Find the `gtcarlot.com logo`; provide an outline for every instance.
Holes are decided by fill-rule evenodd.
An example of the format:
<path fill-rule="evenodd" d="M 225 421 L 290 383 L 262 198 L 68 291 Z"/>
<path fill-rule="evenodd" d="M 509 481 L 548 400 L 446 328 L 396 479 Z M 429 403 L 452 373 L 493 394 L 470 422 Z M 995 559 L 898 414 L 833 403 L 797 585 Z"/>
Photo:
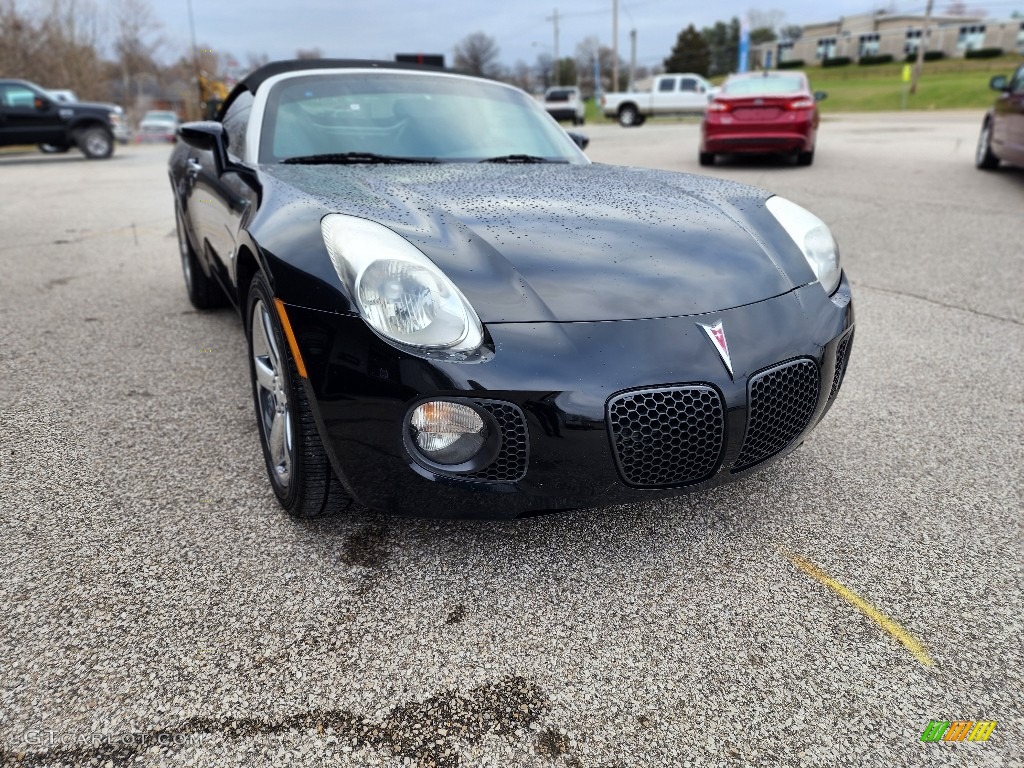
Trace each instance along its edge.
<path fill-rule="evenodd" d="M 931 720 L 919 739 L 924 742 L 934 742 L 987 741 L 997 725 L 997 721 L 937 721 Z"/>

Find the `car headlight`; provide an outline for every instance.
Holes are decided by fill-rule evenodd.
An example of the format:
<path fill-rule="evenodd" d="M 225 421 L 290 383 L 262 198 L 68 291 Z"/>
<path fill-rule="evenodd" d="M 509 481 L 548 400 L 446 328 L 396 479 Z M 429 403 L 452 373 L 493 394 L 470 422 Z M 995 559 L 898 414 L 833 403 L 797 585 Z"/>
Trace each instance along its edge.
<path fill-rule="evenodd" d="M 321 225 L 324 242 L 337 273 L 354 298 L 361 316 L 379 334 L 399 344 L 430 350 L 454 353 L 467 353 L 477 350 L 483 342 L 482 325 L 474 310 L 455 285 L 430 260 L 408 241 L 387 227 L 369 220 L 341 214 L 329 214 L 323 218 Z"/>
<path fill-rule="evenodd" d="M 766 206 L 802 252 L 827 294 L 831 295 L 839 284 L 841 276 L 839 249 L 827 225 L 811 212 L 787 199 L 778 196 L 774 196 L 766 201 Z"/>

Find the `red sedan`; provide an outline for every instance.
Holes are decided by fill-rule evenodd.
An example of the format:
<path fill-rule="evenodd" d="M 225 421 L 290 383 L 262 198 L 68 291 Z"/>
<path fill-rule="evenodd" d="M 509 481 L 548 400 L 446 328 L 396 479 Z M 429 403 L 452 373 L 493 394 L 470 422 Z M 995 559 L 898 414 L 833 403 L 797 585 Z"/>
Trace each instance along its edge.
<path fill-rule="evenodd" d="M 746 153 L 754 154 L 779 153 L 795 155 L 799 165 L 810 165 L 813 161 L 819 117 L 816 102 L 826 97 L 825 92 L 811 92 L 806 74 L 798 71 L 765 71 L 731 75 L 707 108 L 701 128 L 700 165 L 713 165 L 718 154 Z"/>

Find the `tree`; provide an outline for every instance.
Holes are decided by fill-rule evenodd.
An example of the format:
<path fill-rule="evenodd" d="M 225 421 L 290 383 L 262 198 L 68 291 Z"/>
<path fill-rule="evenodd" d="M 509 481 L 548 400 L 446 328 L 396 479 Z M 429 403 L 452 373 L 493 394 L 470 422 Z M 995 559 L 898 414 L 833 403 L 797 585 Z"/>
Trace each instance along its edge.
<path fill-rule="evenodd" d="M 576 61 L 571 57 L 561 57 L 558 61 L 556 70 L 557 84 L 571 86 L 577 84 L 577 74 Z"/>
<path fill-rule="evenodd" d="M 508 83 L 528 92 L 533 91 L 534 73 L 530 66 L 524 60 L 517 60 L 516 64 L 506 74 Z"/>
<path fill-rule="evenodd" d="M 306 49 L 297 49 L 295 55 L 296 59 L 309 60 L 323 58 L 323 50 L 317 47 Z"/>
<path fill-rule="evenodd" d="M 707 42 L 696 29 L 695 25 L 691 24 L 679 33 L 676 43 L 671 52 L 669 57 L 664 60 L 664 67 L 666 72 L 691 72 L 707 77 L 710 61 L 709 48 Z"/>
<path fill-rule="evenodd" d="M 159 68 L 154 58 L 163 42 L 158 33 L 161 26 L 147 0 L 116 0 L 112 8 L 115 33 L 114 50 L 122 75 L 122 97 L 129 111 L 142 99 L 144 83 L 155 84 Z"/>
<path fill-rule="evenodd" d="M 462 39 L 455 47 L 454 68 L 467 74 L 488 77 L 497 77 L 502 70 L 498 61 L 499 50 L 494 39 L 482 32 L 474 32 Z"/>
<path fill-rule="evenodd" d="M 803 31 L 803 27 L 799 25 L 784 25 L 779 28 L 778 32 L 780 40 L 790 42 L 796 41 L 802 37 Z"/>
<path fill-rule="evenodd" d="M 767 27 L 758 27 L 750 31 L 749 35 L 750 45 L 755 45 L 777 41 L 777 35 L 773 28 Z"/>
<path fill-rule="evenodd" d="M 738 18 L 734 17 L 728 23 L 719 21 L 712 27 L 705 27 L 701 32 L 701 36 L 707 41 L 710 56 L 709 75 L 713 76 L 732 72 L 737 67 L 740 32 L 740 23 Z"/>
<path fill-rule="evenodd" d="M 609 47 L 601 45 L 598 38 L 590 35 L 578 44 L 576 50 L 575 62 L 578 85 L 586 96 L 593 95 L 595 88 L 594 71 L 596 58 L 600 72 L 602 91 L 624 90 L 628 82 L 628 67 L 620 56 L 619 61 L 619 83 L 612 85 L 612 70 L 613 52 Z M 573 80 L 563 79 L 562 84 L 571 85 Z"/>

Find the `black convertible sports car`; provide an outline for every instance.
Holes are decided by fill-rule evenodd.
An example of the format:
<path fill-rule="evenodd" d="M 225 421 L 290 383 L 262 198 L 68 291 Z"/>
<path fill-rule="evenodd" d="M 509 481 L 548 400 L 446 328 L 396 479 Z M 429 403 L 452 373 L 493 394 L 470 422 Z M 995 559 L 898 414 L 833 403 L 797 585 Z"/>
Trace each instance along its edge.
<path fill-rule="evenodd" d="M 702 176 L 593 164 L 535 100 L 514 87 L 441 70 L 392 63 L 324 60 L 270 63 L 251 74 L 231 92 L 217 121 L 184 124 L 170 163 L 183 269 L 190 300 L 199 309 L 231 302 L 243 317 L 258 427 L 271 485 L 290 513 L 306 517 L 342 509 L 355 500 L 371 508 L 406 514 L 509 518 L 542 510 L 622 503 L 703 489 L 744 477 L 797 446 L 831 406 L 843 381 L 855 325 L 851 297 L 832 235 L 822 220 L 790 201 L 744 185 Z"/>

